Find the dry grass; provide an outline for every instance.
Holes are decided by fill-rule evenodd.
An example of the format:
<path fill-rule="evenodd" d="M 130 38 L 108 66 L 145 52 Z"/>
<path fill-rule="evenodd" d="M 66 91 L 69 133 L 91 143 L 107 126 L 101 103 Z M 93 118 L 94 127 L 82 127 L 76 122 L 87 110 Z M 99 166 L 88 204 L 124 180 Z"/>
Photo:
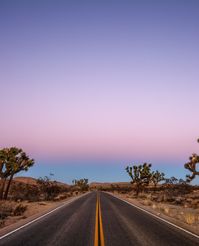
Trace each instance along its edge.
<path fill-rule="evenodd" d="M 184 219 L 187 224 L 192 225 L 196 222 L 196 215 L 192 213 L 188 212 L 190 213 L 185 213 L 184 215 Z"/>
<path fill-rule="evenodd" d="M 171 211 L 171 209 L 169 208 L 170 207 L 164 204 L 158 204 L 155 206 L 154 207 L 155 210 L 156 208 L 161 212 L 167 215 L 170 215 Z"/>
<path fill-rule="evenodd" d="M 151 206 L 152 204 L 152 202 L 150 200 L 146 199 L 142 200 L 141 203 L 145 206 Z"/>
<path fill-rule="evenodd" d="M 19 216 L 23 215 L 26 210 L 27 210 L 27 206 L 20 203 L 7 201 L 1 201 L 0 204 L 0 226 L 1 228 L 4 224 L 6 219 L 11 216 Z"/>
<path fill-rule="evenodd" d="M 157 207 L 157 205 L 156 204 L 152 204 L 152 209 L 154 209 L 154 211 Z"/>
<path fill-rule="evenodd" d="M 164 213 L 167 214 L 171 213 L 170 212 L 170 211 L 169 207 L 166 206 L 162 209 L 164 209 Z"/>
<path fill-rule="evenodd" d="M 14 209 L 13 214 L 15 216 L 19 216 L 23 214 L 27 209 L 27 205 L 24 205 L 20 203 L 21 204 L 16 205 Z"/>

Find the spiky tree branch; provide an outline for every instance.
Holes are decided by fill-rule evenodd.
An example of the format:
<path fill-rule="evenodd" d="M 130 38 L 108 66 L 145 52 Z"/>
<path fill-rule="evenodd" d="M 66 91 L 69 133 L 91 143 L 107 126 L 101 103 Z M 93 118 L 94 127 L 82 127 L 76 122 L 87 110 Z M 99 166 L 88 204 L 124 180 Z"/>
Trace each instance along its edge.
<path fill-rule="evenodd" d="M 11 183 L 13 178 L 15 174 L 21 171 L 26 171 L 34 164 L 34 160 L 29 158 L 23 150 L 15 147 L 10 147 L 12 148 L 5 148 L 1 150 L 0 151 L 0 177 L 2 181 L 2 185 L 0 193 L 0 199 L 7 199 L 8 194 Z M 6 189 L 4 194 L 4 192 L 6 181 L 9 177 L 9 180 Z"/>
<path fill-rule="evenodd" d="M 192 174 L 193 175 L 186 175 L 187 179 L 187 182 L 189 182 L 195 178 L 197 174 L 198 175 L 199 175 L 199 171 L 196 170 L 197 163 L 198 165 L 199 163 L 199 157 L 198 155 L 194 153 L 195 154 L 191 154 L 193 155 L 189 157 L 189 159 L 190 161 L 184 164 L 184 167 L 189 170 Z"/>
<path fill-rule="evenodd" d="M 186 175 L 186 179 L 187 177 L 186 181 L 189 182 L 193 180 L 198 174 L 199 176 L 199 171 L 197 169 L 197 164 L 199 164 L 199 156 L 195 153 L 193 153 L 192 156 L 189 157 L 189 162 L 185 163 L 184 166 L 187 169 L 193 174 L 191 175 Z M 197 139 L 198 144 L 199 143 L 199 139 Z"/>
<path fill-rule="evenodd" d="M 165 179 L 164 176 L 166 175 L 164 173 L 160 173 L 157 169 L 155 172 L 152 172 L 151 180 L 156 188 L 157 184 Z"/>
<path fill-rule="evenodd" d="M 136 195 L 138 196 L 139 193 L 141 189 L 145 186 L 149 185 L 151 178 L 152 175 L 151 170 L 151 164 L 144 163 L 143 165 L 138 165 L 128 166 L 127 165 L 126 170 L 132 180 L 131 183 L 136 185 Z"/>
<path fill-rule="evenodd" d="M 89 187 L 88 183 L 88 179 L 84 179 L 86 178 L 77 180 L 76 179 L 72 181 L 74 185 L 80 188 L 80 190 L 85 191 L 87 191 Z"/>

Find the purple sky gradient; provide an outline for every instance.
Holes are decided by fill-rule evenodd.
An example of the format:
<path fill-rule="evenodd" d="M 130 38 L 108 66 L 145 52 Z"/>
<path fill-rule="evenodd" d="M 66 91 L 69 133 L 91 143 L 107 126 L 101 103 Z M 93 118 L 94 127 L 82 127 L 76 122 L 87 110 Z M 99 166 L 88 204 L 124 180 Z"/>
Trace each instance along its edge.
<path fill-rule="evenodd" d="M 57 1 L 0 1 L 0 102 L 1 108 L 0 147 L 11 146 L 15 145 L 21 147 L 37 160 L 38 165 L 48 172 L 47 163 L 64 166 L 65 170 L 70 170 L 72 176 L 73 161 L 78 161 L 79 165 L 86 166 L 89 178 L 95 176 L 99 180 L 110 180 L 115 179 L 102 173 L 96 174 L 99 165 L 111 168 L 114 164 L 123 168 L 126 162 L 149 161 L 164 169 L 169 175 L 173 165 L 180 168 L 175 170 L 175 176 L 184 176 L 183 164 L 187 161 L 190 154 L 199 150 L 196 140 L 199 135 L 198 97 L 199 85 L 199 27 L 199 1 Z M 35 167 L 34 176 L 39 176 L 41 168 Z M 114 175 L 119 180 L 124 179 L 118 171 Z M 86 165 L 86 160 L 92 161 L 93 165 Z M 64 176 L 60 173 L 57 178 L 64 180 Z"/>

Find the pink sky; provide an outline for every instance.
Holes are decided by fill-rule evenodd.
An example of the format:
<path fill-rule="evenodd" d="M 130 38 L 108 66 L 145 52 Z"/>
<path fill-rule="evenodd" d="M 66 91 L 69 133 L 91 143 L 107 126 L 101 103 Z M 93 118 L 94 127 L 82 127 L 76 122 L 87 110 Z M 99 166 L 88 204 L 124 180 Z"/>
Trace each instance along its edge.
<path fill-rule="evenodd" d="M 21 147 L 37 160 L 44 159 L 78 159 L 135 160 L 152 161 L 158 160 L 160 164 L 168 160 L 183 166 L 192 152 L 198 152 L 199 147 L 196 141 L 199 136 L 198 98 L 199 84 L 199 54 L 198 50 L 199 38 L 198 28 L 199 22 L 198 3 L 188 2 L 183 5 L 180 1 L 151 4 L 144 4 L 134 1 L 125 4 L 121 3 L 93 3 L 86 6 L 81 4 L 77 5 L 69 2 L 56 4 L 52 2 L 45 6 L 38 2 L 34 4 L 25 2 L 18 5 L 6 3 L 0 3 L 0 25 L 1 29 L 0 50 L 0 103 L 1 107 L 0 126 L 0 147 L 11 146 L 15 145 Z"/>

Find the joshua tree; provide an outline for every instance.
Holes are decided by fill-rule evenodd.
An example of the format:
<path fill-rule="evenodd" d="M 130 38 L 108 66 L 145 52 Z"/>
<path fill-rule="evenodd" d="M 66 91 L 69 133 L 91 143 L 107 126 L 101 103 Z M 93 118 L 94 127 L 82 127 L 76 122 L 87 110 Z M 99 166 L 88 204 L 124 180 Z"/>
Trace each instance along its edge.
<path fill-rule="evenodd" d="M 192 175 L 186 175 L 187 179 L 187 182 L 189 182 L 194 179 L 196 175 L 199 175 L 199 171 L 196 170 L 196 166 L 199 162 L 199 157 L 198 155 L 194 153 L 195 154 L 191 154 L 193 155 L 189 157 L 190 162 L 189 160 L 189 162 L 184 164 L 184 167 L 190 171 L 191 173 L 192 171 Z"/>
<path fill-rule="evenodd" d="M 172 184 L 177 184 L 178 183 L 178 179 L 176 177 L 172 176 L 170 179 Z"/>
<path fill-rule="evenodd" d="M 84 179 L 86 178 L 77 180 L 76 179 L 72 181 L 75 186 L 79 187 L 81 191 L 87 191 L 89 187 L 88 183 L 88 179 Z"/>
<path fill-rule="evenodd" d="M 126 169 L 127 173 L 128 173 L 132 180 L 131 183 L 136 185 L 136 195 L 137 197 L 141 189 L 146 186 L 150 184 L 149 183 L 151 179 L 152 174 L 151 171 L 151 164 L 143 163 L 145 164 L 141 165 L 135 166 L 137 165 L 131 166 L 127 166 Z"/>
<path fill-rule="evenodd" d="M 178 182 L 178 184 L 183 185 L 187 184 L 188 183 L 184 180 L 180 178 Z"/>
<path fill-rule="evenodd" d="M 0 177 L 2 181 L 0 195 L 0 199 L 7 199 L 8 194 L 11 183 L 15 174 L 21 171 L 26 171 L 34 164 L 34 160 L 29 158 L 23 150 L 15 147 L 10 147 L 12 148 L 5 148 L 1 150 L 0 151 Z M 5 188 L 6 181 L 9 178 L 8 183 L 6 189 Z M 5 193 L 4 194 L 4 189 L 5 189 Z"/>
<path fill-rule="evenodd" d="M 196 165 L 199 164 L 199 157 L 198 155 L 194 153 L 195 154 L 191 154 L 193 155 L 189 157 L 190 162 L 189 160 L 189 162 L 184 164 L 184 167 L 189 170 L 192 174 L 193 175 L 186 175 L 186 179 L 187 177 L 186 181 L 189 182 L 195 178 L 197 174 L 198 175 L 199 175 L 199 171 L 196 169 Z M 196 141 L 199 142 L 199 139 Z"/>
<path fill-rule="evenodd" d="M 173 185 L 178 183 L 178 179 L 173 176 L 170 178 L 163 179 L 165 180 L 165 184 Z"/>
<path fill-rule="evenodd" d="M 164 173 L 160 173 L 157 169 L 154 173 L 153 171 L 152 174 L 151 179 L 154 184 L 155 188 L 157 185 L 157 184 L 165 179 L 164 176 L 166 175 Z"/>
<path fill-rule="evenodd" d="M 0 174 L 1 184 L 0 195 L 0 199 L 4 198 L 3 197 L 3 194 L 6 182 L 7 177 L 9 176 L 7 171 L 6 168 L 7 155 L 8 149 L 1 149 L 0 152 Z"/>

